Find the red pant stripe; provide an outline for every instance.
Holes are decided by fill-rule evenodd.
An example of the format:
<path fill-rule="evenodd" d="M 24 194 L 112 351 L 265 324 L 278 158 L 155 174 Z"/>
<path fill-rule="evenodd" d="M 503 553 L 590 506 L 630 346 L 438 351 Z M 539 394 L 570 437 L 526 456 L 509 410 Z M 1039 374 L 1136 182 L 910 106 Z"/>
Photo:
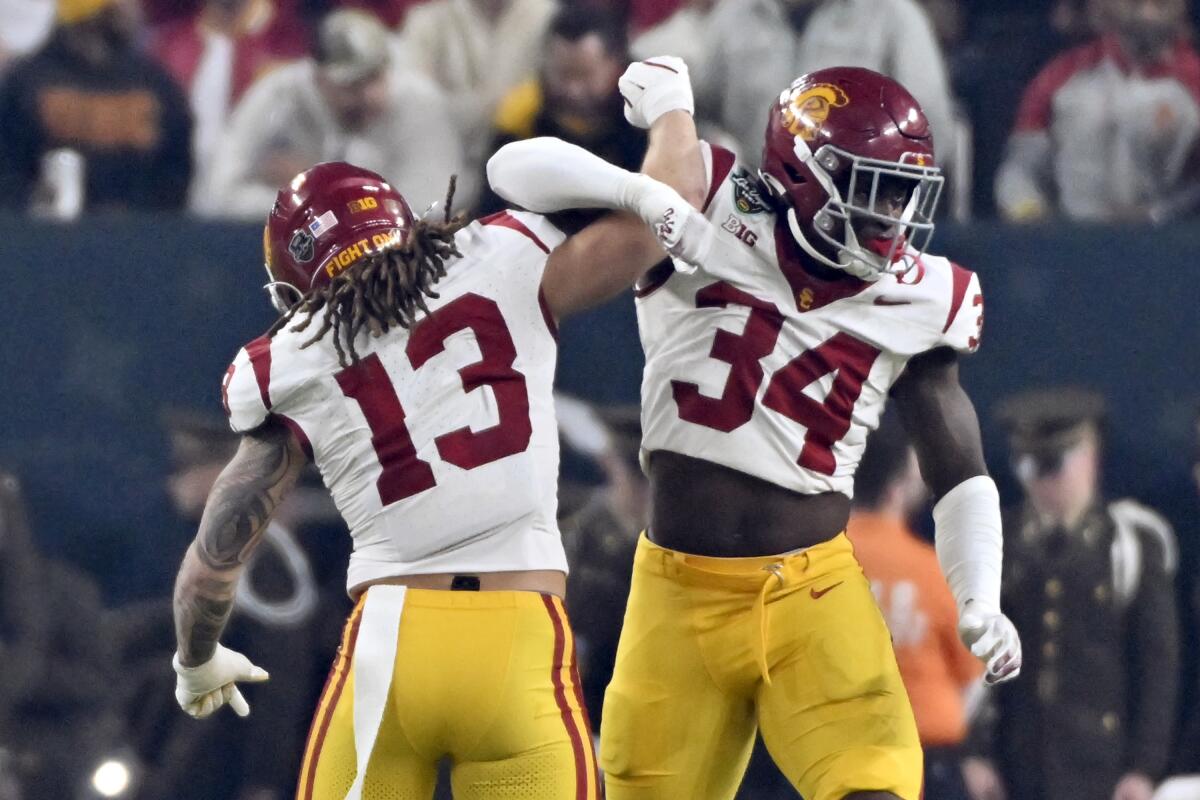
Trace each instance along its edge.
<path fill-rule="evenodd" d="M 543 593 L 542 598 L 550 617 L 554 630 L 554 654 L 552 666 L 552 680 L 555 692 L 555 698 L 570 739 L 575 761 L 576 783 L 576 800 L 590 800 L 594 795 L 589 795 L 588 767 L 584 747 L 590 747 L 590 741 L 585 745 L 579 726 L 567 700 L 566 691 L 562 676 L 566 633 L 564 622 L 551 597 Z"/>
<path fill-rule="evenodd" d="M 321 750 L 333 715 L 351 668 L 353 654 L 364 604 L 361 598 L 349 621 L 342 648 L 328 677 L 317 710 L 319 722 L 315 719 L 307 748 L 309 755 L 298 795 L 301 800 L 311 800 L 314 788 L 316 770 Z"/>

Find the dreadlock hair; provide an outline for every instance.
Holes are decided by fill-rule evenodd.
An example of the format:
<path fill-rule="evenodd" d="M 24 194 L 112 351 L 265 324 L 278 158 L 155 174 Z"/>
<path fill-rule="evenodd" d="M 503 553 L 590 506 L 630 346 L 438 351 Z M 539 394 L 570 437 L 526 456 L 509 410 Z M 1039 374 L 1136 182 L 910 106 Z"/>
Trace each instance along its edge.
<path fill-rule="evenodd" d="M 320 327 L 300 348 L 308 348 L 331 331 L 340 366 L 348 367 L 360 360 L 354 343 L 358 334 L 365 328 L 376 337 L 395 327 L 411 329 L 419 312 L 430 313 L 424 299 L 440 297 L 432 288 L 446 273 L 446 261 L 463 255 L 454 244 L 454 235 L 468 222 L 465 214 L 451 216 L 451 205 L 456 186 L 456 176 L 451 176 L 441 222 L 415 221 L 402 244 L 385 252 L 363 258 L 333 278 L 330 283 L 313 288 L 274 323 L 267 335 L 273 336 L 300 315 L 307 315 L 292 330 L 299 332 L 308 328 L 317 314 L 323 311 Z"/>

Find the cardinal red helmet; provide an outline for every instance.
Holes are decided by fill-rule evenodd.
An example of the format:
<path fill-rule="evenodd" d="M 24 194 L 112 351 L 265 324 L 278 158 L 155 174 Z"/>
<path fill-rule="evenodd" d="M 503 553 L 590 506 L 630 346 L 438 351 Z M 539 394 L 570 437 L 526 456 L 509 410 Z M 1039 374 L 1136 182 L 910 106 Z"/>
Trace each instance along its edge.
<path fill-rule="evenodd" d="M 364 257 L 389 250 L 403 243 L 415 220 L 406 199 L 379 174 L 342 162 L 328 162 L 319 164 L 299 174 L 278 193 L 264 229 L 264 253 L 269 282 L 266 287 L 276 308 L 283 312 L 312 288 L 325 284 Z"/>
<path fill-rule="evenodd" d="M 896 81 L 866 69 L 839 67 L 816 71 L 797 78 L 772 105 L 766 131 L 760 176 L 773 196 L 787 205 L 788 226 L 799 244 L 812 258 L 870 280 L 885 272 L 897 274 L 906 271 L 927 247 L 934 229 L 933 217 L 944 179 L 935 163 L 932 133 L 918 102 Z M 903 212 L 887 212 L 881 187 L 902 190 Z M 871 241 L 859 242 L 855 226 L 870 222 L 883 235 Z M 836 261 L 823 253 L 810 240 L 814 234 L 835 250 Z"/>

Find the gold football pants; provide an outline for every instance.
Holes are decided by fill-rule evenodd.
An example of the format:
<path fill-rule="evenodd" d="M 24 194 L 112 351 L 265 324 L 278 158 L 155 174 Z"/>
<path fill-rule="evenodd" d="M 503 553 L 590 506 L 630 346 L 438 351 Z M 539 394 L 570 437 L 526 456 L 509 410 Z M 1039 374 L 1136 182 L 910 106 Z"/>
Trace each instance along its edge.
<path fill-rule="evenodd" d="M 778 767 L 806 800 L 838 800 L 853 791 L 889 791 L 906 800 L 918 800 L 922 782 L 922 754 L 913 716 L 893 653 L 889 634 L 847 538 L 843 536 L 787 556 L 755 558 L 715 558 L 691 556 L 657 546 L 642 536 L 636 554 L 631 589 L 613 677 L 606 693 L 599 751 L 609 800 L 725 800 L 733 797 L 746 767 L 757 729 Z"/>
<path fill-rule="evenodd" d="M 365 591 L 347 622 L 340 649 L 313 721 L 299 781 L 298 800 L 429 800 L 434 793 L 439 759 L 451 758 L 453 795 L 459 800 L 597 800 L 599 789 L 589 724 L 581 701 L 573 636 L 560 598 L 520 591 L 431 591 L 379 584 Z"/>

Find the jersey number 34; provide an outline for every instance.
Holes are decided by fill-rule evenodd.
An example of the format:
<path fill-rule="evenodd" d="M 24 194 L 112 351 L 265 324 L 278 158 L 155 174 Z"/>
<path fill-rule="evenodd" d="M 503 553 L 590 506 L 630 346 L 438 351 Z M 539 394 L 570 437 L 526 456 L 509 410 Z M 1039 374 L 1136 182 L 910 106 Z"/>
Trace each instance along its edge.
<path fill-rule="evenodd" d="M 817 346 L 800 354 L 772 375 L 761 404 L 805 426 L 804 444 L 796 461 L 802 468 L 831 476 L 837 467 L 832 447 L 850 430 L 853 408 L 880 350 L 841 331 Z M 698 309 L 742 305 L 750 310 L 744 331 L 738 335 L 722 329 L 717 330 L 709 356 L 730 364 L 730 370 L 720 398 L 704 396 L 696 383 L 672 380 L 672 391 L 681 419 L 728 433 L 749 422 L 754 413 L 755 399 L 765 376 L 760 360 L 773 353 L 785 319 L 774 304 L 755 297 L 720 281 L 701 289 L 695 298 Z M 803 388 L 833 372 L 835 377 L 823 404 L 802 393 Z"/>

